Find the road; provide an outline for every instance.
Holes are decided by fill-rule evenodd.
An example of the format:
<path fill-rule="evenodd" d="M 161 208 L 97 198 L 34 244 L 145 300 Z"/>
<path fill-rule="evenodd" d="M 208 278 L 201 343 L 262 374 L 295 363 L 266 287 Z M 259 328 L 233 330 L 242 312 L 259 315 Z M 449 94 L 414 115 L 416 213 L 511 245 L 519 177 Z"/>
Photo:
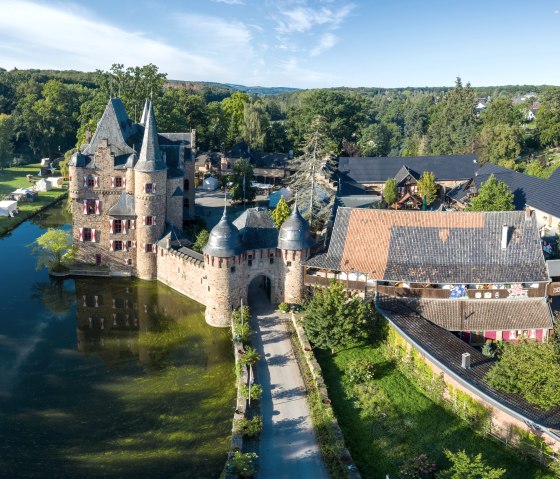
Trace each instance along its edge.
<path fill-rule="evenodd" d="M 292 348 L 285 322 L 271 307 L 262 291 L 251 291 L 252 326 L 256 333 L 252 343 L 262 357 L 256 365 L 256 376 L 263 389 L 261 401 L 261 412 L 263 420 L 263 430 L 260 437 L 259 454 L 259 470 L 258 477 L 262 479 L 327 479 L 328 475 L 315 437 L 309 414 L 304 384 Z"/>

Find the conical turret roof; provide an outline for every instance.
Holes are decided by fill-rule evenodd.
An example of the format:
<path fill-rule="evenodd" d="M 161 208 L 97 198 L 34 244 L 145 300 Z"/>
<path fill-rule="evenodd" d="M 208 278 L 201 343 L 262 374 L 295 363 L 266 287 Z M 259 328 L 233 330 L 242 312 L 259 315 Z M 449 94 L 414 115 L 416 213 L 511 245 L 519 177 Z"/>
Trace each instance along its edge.
<path fill-rule="evenodd" d="M 151 103 L 149 99 L 146 99 L 143 111 L 140 122 L 138 122 L 142 125 L 145 125 L 147 121 L 149 112 L 149 110 Z"/>
<path fill-rule="evenodd" d="M 309 224 L 303 217 L 299 211 L 296 198 L 295 204 L 291 214 L 284 222 L 280 228 L 278 242 L 278 248 L 281 249 L 294 251 L 307 249 L 313 245 L 314 241 L 311 235 Z"/>
<path fill-rule="evenodd" d="M 228 217 L 226 208 L 224 208 L 224 212 L 221 219 L 217 225 L 211 230 L 208 242 L 203 251 L 206 255 L 223 258 L 235 256 L 239 254 L 244 250 L 242 245 L 240 232 L 236 226 L 232 223 Z"/>
<path fill-rule="evenodd" d="M 149 172 L 166 169 L 166 165 L 163 159 L 160 151 L 156 124 L 153 109 L 153 105 L 149 103 L 142 144 L 138 162 L 136 163 L 135 170 L 145 172 Z"/>

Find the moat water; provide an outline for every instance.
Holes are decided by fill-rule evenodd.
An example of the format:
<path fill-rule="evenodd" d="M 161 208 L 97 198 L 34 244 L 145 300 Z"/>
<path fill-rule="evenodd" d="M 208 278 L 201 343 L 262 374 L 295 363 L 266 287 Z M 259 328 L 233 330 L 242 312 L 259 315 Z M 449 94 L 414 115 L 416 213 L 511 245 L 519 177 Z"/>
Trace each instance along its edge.
<path fill-rule="evenodd" d="M 90 279 L 52 280 L 45 271 L 35 271 L 36 262 L 27 246 L 49 227 L 69 228 L 69 217 L 60 205 L 26 222 L 0 240 L 1 289 L 0 314 L 0 478 L 218 478 L 225 461 L 235 401 L 233 356 L 228 332 L 206 326 L 202 306 L 160 284 L 135 280 L 95 278 Z"/>

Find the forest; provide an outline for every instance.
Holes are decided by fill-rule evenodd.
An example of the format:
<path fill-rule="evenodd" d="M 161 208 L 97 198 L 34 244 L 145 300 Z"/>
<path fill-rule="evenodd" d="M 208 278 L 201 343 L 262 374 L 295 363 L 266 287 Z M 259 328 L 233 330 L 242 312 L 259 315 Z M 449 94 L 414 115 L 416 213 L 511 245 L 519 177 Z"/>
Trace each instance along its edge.
<path fill-rule="evenodd" d="M 301 153 L 306 138 L 319 130 L 325 144 L 320 149 L 340 156 L 409 156 L 477 153 L 480 163 L 489 161 L 539 176 L 547 176 L 552 170 L 545 157 L 531 162 L 531 154 L 560 144 L 560 87 L 528 85 L 475 88 L 457 78 L 454 87 L 397 88 L 338 88 L 295 91 L 276 89 L 282 93 L 271 94 L 267 89 L 255 89 L 215 83 L 172 81 L 153 64 L 137 67 L 115 64 L 107 71 L 88 72 L 32 70 L 0 70 L 0 166 L 59 156 L 85 142 L 86 132 L 93 131 L 110 97 L 121 97 L 132 119 L 138 121 L 146 98 L 152 98 L 160 132 L 197 130 L 197 147 L 203 151 L 226 151 L 238 141 L 245 140 L 253 150 Z M 512 104 L 513 97 L 530 92 L 536 93 L 540 105 L 535 121 L 527 121 L 526 116 L 536 98 Z M 486 104 L 484 111 L 476 108 L 481 98 Z"/>

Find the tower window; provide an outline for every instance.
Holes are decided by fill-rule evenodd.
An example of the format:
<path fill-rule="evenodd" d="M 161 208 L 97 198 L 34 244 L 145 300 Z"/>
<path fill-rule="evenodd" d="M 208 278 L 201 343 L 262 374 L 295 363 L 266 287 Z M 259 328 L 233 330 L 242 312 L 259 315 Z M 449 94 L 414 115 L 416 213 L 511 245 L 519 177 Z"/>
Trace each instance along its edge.
<path fill-rule="evenodd" d="M 145 186 L 145 192 L 148 193 L 155 193 L 156 189 L 155 188 L 155 184 L 153 183 L 146 183 Z"/>
<path fill-rule="evenodd" d="M 151 226 L 155 224 L 155 217 L 153 216 L 146 216 L 145 221 L 146 226 Z"/>
<path fill-rule="evenodd" d="M 95 185 L 95 178 L 92 176 L 88 176 L 87 179 L 87 187 L 94 187 Z"/>
<path fill-rule="evenodd" d="M 145 251 L 150 253 L 153 252 L 153 244 L 146 244 L 145 247 Z"/>
<path fill-rule="evenodd" d="M 274 258 L 272 255 L 269 259 L 270 264 L 274 264 Z"/>
<path fill-rule="evenodd" d="M 252 265 L 252 259 L 249 259 L 248 262 L 248 266 L 251 267 Z"/>
<path fill-rule="evenodd" d="M 113 246 L 114 251 L 122 251 L 123 249 L 123 242 L 121 241 L 114 241 Z"/>
<path fill-rule="evenodd" d="M 115 180 L 115 187 L 119 188 L 123 187 L 123 178 L 121 177 L 115 177 L 114 182 Z"/>
<path fill-rule="evenodd" d="M 83 241 L 87 242 L 91 242 L 92 240 L 92 230 L 89 228 L 84 228 L 83 231 Z"/>
<path fill-rule="evenodd" d="M 230 272 L 233 273 L 234 273 L 236 269 L 235 266 L 231 266 L 230 268 Z"/>
<path fill-rule="evenodd" d="M 113 232 L 116 233 L 122 233 L 122 220 L 114 220 L 113 225 Z"/>
<path fill-rule="evenodd" d="M 183 206 L 187 208 L 190 206 L 190 202 L 189 198 L 184 198 L 183 202 Z"/>
<path fill-rule="evenodd" d="M 287 263 L 286 263 L 289 268 L 292 264 L 292 262 L 291 261 L 287 261 Z"/>
<path fill-rule="evenodd" d="M 189 191 L 189 181 L 188 179 L 184 179 L 184 191 Z"/>

